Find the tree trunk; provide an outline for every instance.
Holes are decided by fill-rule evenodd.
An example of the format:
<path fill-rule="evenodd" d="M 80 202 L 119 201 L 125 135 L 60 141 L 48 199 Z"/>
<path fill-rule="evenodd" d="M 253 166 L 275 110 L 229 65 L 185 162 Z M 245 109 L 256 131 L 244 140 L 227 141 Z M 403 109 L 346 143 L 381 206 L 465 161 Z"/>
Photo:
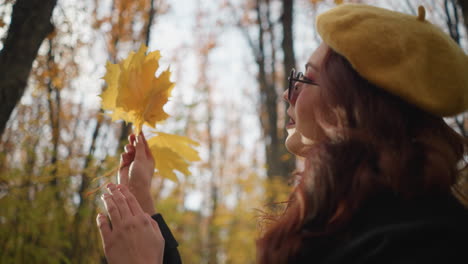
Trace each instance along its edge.
<path fill-rule="evenodd" d="M 460 35 L 458 25 L 459 27 L 458 7 L 455 0 L 444 0 L 444 9 L 447 17 L 446 24 L 449 31 L 450 35 L 454 41 L 455 40 L 460 46 Z"/>
<path fill-rule="evenodd" d="M 466 30 L 468 30 L 468 2 L 465 0 L 444 0 L 444 9 L 446 16 L 446 24 L 449 31 L 450 35 L 454 41 L 456 41 L 459 46 L 461 41 L 460 36 L 459 27 L 461 23 L 460 19 L 458 15 L 460 8 L 462 12 L 464 19 L 464 25 Z M 455 124 L 460 131 L 460 132 L 464 137 L 468 137 L 468 132 L 466 128 L 466 122 L 467 124 L 466 118 L 464 113 L 454 117 Z"/>
<path fill-rule="evenodd" d="M 275 67 L 270 66 L 269 72 L 267 66 L 268 60 L 272 66 L 276 63 L 276 55 L 275 50 L 277 49 L 273 33 L 275 29 L 270 14 L 270 0 L 256 0 L 255 10 L 257 15 L 258 31 L 258 40 L 257 45 L 253 46 L 254 42 L 249 40 L 250 45 L 252 46 L 258 67 L 258 74 L 257 78 L 259 83 L 260 101 L 261 103 L 259 116 L 265 142 L 267 169 L 267 174 L 269 178 L 279 176 L 287 179 L 294 168 L 294 159 L 287 151 L 284 145 L 286 136 L 284 124 L 278 127 L 278 122 L 279 118 L 278 113 L 279 109 L 278 104 L 278 84 L 275 78 L 277 74 Z M 283 0 L 283 13 L 281 17 L 281 21 L 283 28 L 283 38 L 281 46 L 284 56 L 283 65 L 285 76 L 288 76 L 290 70 L 295 64 L 292 29 L 293 0 Z M 286 89 L 287 82 L 285 81 L 279 87 Z M 265 46 L 269 44 L 268 48 Z"/>
<path fill-rule="evenodd" d="M 55 187 L 54 190 L 57 201 L 60 201 L 60 192 L 58 186 L 59 180 L 57 176 L 58 149 L 60 136 L 60 121 L 61 101 L 60 90 L 53 86 L 52 76 L 47 79 L 47 100 L 49 109 L 49 113 L 50 125 L 52 132 L 52 152 L 51 161 L 52 169 L 50 173 L 52 180 L 51 185 Z M 47 69 L 50 73 L 54 65 L 53 41 L 49 38 L 48 43 L 49 47 L 47 65 Z"/>
<path fill-rule="evenodd" d="M 468 31 L 468 1 L 464 0 L 458 0 L 458 4 L 460 5 L 462 12 L 464 20 L 464 25 L 466 30 Z"/>
<path fill-rule="evenodd" d="M 207 118 L 206 123 L 206 132 L 208 147 L 208 166 L 211 178 L 207 187 L 208 196 L 206 201 L 210 209 L 210 214 L 207 218 L 206 225 L 204 228 L 206 231 L 204 238 L 204 248 L 207 248 L 203 257 L 205 263 L 210 264 L 214 264 L 218 263 L 219 243 L 219 227 L 214 223 L 218 215 L 219 199 L 219 188 L 217 178 L 222 175 L 215 173 L 215 164 L 216 156 L 214 151 L 215 145 L 215 138 L 213 133 L 214 107 L 212 88 L 208 80 L 209 57 L 211 49 L 207 43 L 202 42 L 204 38 L 208 41 L 210 39 L 201 34 L 199 38 L 200 48 L 200 57 L 199 72 L 200 76 L 198 82 L 202 89 L 203 97 L 206 98 L 206 114 Z"/>
<path fill-rule="evenodd" d="M 283 12 L 281 18 L 281 22 L 283 30 L 282 50 L 283 52 L 283 73 L 284 75 L 283 90 L 286 90 L 288 87 L 288 82 L 287 78 L 292 68 L 296 68 L 296 62 L 295 57 L 293 37 L 293 13 L 294 0 L 282 0 L 283 4 Z M 283 160 L 283 165 L 281 168 L 281 175 L 287 176 L 294 170 L 295 166 L 295 158 L 289 154 L 285 147 L 284 143 L 286 139 L 287 135 L 285 128 L 288 121 L 287 115 L 286 113 L 287 107 L 285 107 L 285 113 L 284 111 L 285 119 L 284 126 L 281 128 L 283 132 L 282 135 L 282 139 L 280 143 L 280 160 Z"/>
<path fill-rule="evenodd" d="M 8 31 L 3 50 L 0 53 L 0 134 L 3 134 L 4 129 L 9 118 L 17 103 L 23 95 L 32 66 L 32 63 L 36 57 L 39 48 L 45 37 L 54 30 L 51 21 L 52 12 L 56 4 L 57 0 L 17 0 L 13 7 L 11 23 Z"/>

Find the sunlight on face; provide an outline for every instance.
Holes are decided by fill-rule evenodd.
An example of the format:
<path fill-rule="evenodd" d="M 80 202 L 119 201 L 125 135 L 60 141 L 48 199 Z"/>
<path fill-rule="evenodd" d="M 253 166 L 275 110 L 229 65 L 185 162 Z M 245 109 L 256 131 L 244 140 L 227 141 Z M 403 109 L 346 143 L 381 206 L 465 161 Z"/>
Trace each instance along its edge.
<path fill-rule="evenodd" d="M 292 121 L 287 125 L 288 137 L 285 143 L 288 150 L 292 153 L 303 157 L 306 153 L 308 148 L 318 141 L 324 140 L 326 137 L 323 128 L 316 122 L 315 118 L 314 107 L 319 99 L 319 86 L 297 82 L 296 85 L 297 96 L 291 98 L 290 105 L 287 112 Z M 304 77 L 315 82 L 318 80 L 319 70 L 326 54 L 328 50 L 328 46 L 326 44 L 322 43 L 313 53 L 307 62 Z"/>

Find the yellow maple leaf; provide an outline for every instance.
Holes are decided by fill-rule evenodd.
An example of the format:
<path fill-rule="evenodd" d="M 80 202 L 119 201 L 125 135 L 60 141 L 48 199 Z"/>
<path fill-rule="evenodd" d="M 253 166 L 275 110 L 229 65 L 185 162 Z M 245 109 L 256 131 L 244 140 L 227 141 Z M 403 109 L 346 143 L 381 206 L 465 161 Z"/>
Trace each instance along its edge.
<path fill-rule="evenodd" d="M 193 146 L 199 146 L 198 142 L 192 140 L 183 136 L 157 132 L 156 136 L 152 137 L 147 141 L 155 161 L 155 166 L 161 176 L 177 182 L 177 178 L 174 171 L 178 171 L 186 175 L 190 175 L 188 168 L 191 162 L 200 160 L 200 158 L 197 151 L 193 149 Z"/>
<path fill-rule="evenodd" d="M 107 87 L 101 95 L 102 101 L 102 107 L 112 117 L 112 121 L 121 120 L 133 123 L 136 134 L 140 133 L 144 124 L 154 128 L 156 123 L 166 119 L 170 116 L 162 109 L 167 102 L 175 83 L 170 81 L 170 70 L 165 70 L 156 78 L 155 73 L 159 67 L 160 52 L 156 51 L 146 54 L 147 47 L 142 45 L 137 53 L 131 52 L 128 57 L 118 64 L 106 63 L 106 73 L 103 79 L 107 82 Z M 186 137 L 159 132 L 155 132 L 156 136 L 149 139 L 148 143 L 155 161 L 155 168 L 162 177 L 177 181 L 175 170 L 190 176 L 189 166 L 190 162 L 200 160 L 198 152 L 191 147 L 198 146 L 198 143 Z"/>
<path fill-rule="evenodd" d="M 107 87 L 101 95 L 103 109 L 111 112 L 111 116 L 113 121 L 121 119 L 134 125 L 136 135 L 140 132 L 144 124 L 154 128 L 156 123 L 166 119 L 170 116 L 163 110 L 163 106 L 166 104 L 174 86 L 174 83 L 170 81 L 170 73 L 169 69 L 165 70 L 156 78 L 155 73 L 159 67 L 160 52 L 156 51 L 146 54 L 147 47 L 143 44 L 137 52 L 131 52 L 128 57 L 118 64 L 106 63 L 106 75 L 102 78 L 107 82 Z"/>

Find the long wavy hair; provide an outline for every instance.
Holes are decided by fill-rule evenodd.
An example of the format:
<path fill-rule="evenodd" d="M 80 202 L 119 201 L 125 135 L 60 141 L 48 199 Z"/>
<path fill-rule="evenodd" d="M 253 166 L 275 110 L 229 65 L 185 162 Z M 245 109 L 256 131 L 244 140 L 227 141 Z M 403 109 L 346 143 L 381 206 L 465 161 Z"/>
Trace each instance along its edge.
<path fill-rule="evenodd" d="M 322 237 L 338 233 L 342 230 L 365 201 L 374 195 L 384 192 L 392 192 L 405 199 L 444 194 L 449 194 L 457 190 L 456 183 L 466 165 L 467 141 L 446 124 L 443 119 L 426 112 L 377 87 L 361 77 L 344 57 L 329 48 L 322 64 L 318 81 L 320 86 L 319 102 L 314 111 L 315 120 L 327 131 L 333 131 L 326 141 L 312 145 L 305 160 L 305 168 L 300 174 L 300 180 L 291 195 L 287 208 L 268 228 L 257 242 L 257 262 L 262 264 L 285 263 L 293 259 L 299 248 L 304 237 Z M 302 229 L 307 223 L 307 233 Z"/>

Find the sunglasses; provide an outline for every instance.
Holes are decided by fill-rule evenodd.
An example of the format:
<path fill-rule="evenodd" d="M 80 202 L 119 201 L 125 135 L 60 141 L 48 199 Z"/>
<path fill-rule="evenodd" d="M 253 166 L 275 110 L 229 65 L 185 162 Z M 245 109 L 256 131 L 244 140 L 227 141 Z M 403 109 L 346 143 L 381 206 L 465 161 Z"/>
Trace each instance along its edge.
<path fill-rule="evenodd" d="M 299 82 L 313 85 L 317 85 L 318 84 L 309 79 L 305 78 L 302 72 L 297 72 L 296 74 L 296 70 L 293 68 L 291 71 L 290 75 L 288 78 L 289 83 L 288 88 L 288 99 L 290 102 L 293 92 L 297 89 L 296 84 L 296 82 Z"/>

